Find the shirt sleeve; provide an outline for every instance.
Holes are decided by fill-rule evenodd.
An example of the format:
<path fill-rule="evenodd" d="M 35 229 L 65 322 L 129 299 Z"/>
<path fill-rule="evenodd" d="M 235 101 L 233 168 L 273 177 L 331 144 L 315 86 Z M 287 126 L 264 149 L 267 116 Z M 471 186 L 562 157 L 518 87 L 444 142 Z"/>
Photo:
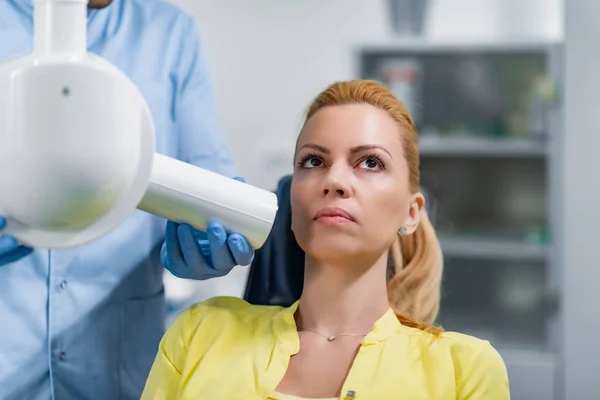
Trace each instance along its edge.
<path fill-rule="evenodd" d="M 510 400 L 510 394 L 508 378 L 505 363 L 497 351 L 487 341 L 481 346 L 469 352 L 475 354 L 465 361 L 461 367 L 457 377 L 457 400 Z"/>
<path fill-rule="evenodd" d="M 181 41 L 181 49 L 175 70 L 176 92 L 174 102 L 174 118 L 179 140 L 179 159 L 199 167 L 231 177 L 235 177 L 235 167 L 229 150 L 222 134 L 219 112 L 209 70 L 208 64 L 195 21 L 191 16 L 186 16 Z"/>
<path fill-rule="evenodd" d="M 181 314 L 180 314 L 167 331 L 160 342 L 158 352 L 150 372 L 142 395 L 141 400 L 166 400 L 177 399 L 179 394 L 180 383 L 188 349 L 189 335 L 185 332 L 189 331 L 190 312 L 189 308 Z"/>

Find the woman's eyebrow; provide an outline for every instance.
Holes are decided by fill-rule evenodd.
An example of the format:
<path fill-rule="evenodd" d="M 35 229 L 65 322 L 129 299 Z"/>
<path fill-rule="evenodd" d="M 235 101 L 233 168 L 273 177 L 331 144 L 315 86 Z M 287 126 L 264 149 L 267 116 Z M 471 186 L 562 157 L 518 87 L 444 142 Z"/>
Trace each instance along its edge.
<path fill-rule="evenodd" d="M 391 158 L 393 158 L 389 151 L 383 147 L 378 145 L 360 145 L 362 146 L 357 146 L 350 149 L 350 153 L 352 154 L 368 150 L 379 149 L 387 153 L 390 157 Z"/>
<path fill-rule="evenodd" d="M 312 148 L 312 149 L 320 151 L 326 154 L 330 153 L 330 150 L 327 148 L 323 146 L 311 143 L 309 143 L 300 147 L 298 150 L 300 150 L 304 148 Z"/>

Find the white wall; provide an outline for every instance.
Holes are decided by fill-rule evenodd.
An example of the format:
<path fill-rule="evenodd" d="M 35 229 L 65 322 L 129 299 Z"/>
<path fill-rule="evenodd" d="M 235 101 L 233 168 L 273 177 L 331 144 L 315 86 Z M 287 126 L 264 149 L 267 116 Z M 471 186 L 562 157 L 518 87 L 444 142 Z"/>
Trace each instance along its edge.
<path fill-rule="evenodd" d="M 242 175 L 248 182 L 270 190 L 274 188 L 278 178 L 291 171 L 293 145 L 305 109 L 313 96 L 332 81 L 354 77 L 355 69 L 353 50 L 357 44 L 389 41 L 392 37 L 386 0 L 171 0 L 195 15 L 201 31 L 215 83 L 225 133 Z M 430 0 L 430 10 L 425 29 L 432 38 L 471 40 L 530 37 L 561 38 L 563 34 L 562 17 L 562 0 Z M 241 269 L 232 276 L 200 284 L 205 295 L 224 294 L 240 295 L 243 289 L 246 271 Z"/>

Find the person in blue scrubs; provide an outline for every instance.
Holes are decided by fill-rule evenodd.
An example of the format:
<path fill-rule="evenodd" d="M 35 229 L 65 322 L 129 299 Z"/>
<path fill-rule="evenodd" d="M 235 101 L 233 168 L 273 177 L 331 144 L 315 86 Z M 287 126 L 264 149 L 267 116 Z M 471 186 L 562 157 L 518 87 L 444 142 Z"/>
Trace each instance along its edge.
<path fill-rule="evenodd" d="M 162 264 L 176 276 L 194 279 L 206 279 L 225 275 L 236 265 L 248 265 L 255 252 L 241 235 L 227 235 L 223 227 L 217 224 L 210 225 L 206 233 L 197 231 L 188 226 L 166 221 L 137 210 L 116 230 L 91 244 L 65 250 L 32 249 L 19 245 L 14 238 L 0 235 L 0 400 L 139 399 L 165 327 L 165 305 Z M 88 49 L 116 65 L 139 87 L 148 103 L 155 121 L 157 150 L 161 153 L 233 178 L 235 174 L 234 165 L 221 133 L 216 103 L 198 31 L 193 17 L 162 0 L 90 0 L 88 18 Z M 0 62 L 32 50 L 33 40 L 33 0 L 0 0 Z M 7 220 L 0 217 L 0 233 Z"/>

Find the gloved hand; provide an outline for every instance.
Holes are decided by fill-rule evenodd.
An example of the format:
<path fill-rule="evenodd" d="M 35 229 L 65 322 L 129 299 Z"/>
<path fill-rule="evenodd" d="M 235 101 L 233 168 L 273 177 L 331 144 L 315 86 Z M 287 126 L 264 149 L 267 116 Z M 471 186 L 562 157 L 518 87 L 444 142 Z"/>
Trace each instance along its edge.
<path fill-rule="evenodd" d="M 19 244 L 17 240 L 14 237 L 1 234 L 2 229 L 4 229 L 6 225 L 6 220 L 4 217 L 0 217 L 0 267 L 4 266 L 11 263 L 15 262 L 28 255 L 32 253 L 33 249 Z"/>
<path fill-rule="evenodd" d="M 235 233 L 228 235 L 224 227 L 218 222 L 209 223 L 206 232 L 199 231 L 187 224 L 179 224 L 168 220 L 166 230 L 166 237 L 161 250 L 161 260 L 164 267 L 177 277 L 188 279 L 203 280 L 227 275 L 236 265 L 249 265 L 254 257 L 254 250 L 243 236 Z M 243 178 L 234 178 L 243 182 Z"/>

